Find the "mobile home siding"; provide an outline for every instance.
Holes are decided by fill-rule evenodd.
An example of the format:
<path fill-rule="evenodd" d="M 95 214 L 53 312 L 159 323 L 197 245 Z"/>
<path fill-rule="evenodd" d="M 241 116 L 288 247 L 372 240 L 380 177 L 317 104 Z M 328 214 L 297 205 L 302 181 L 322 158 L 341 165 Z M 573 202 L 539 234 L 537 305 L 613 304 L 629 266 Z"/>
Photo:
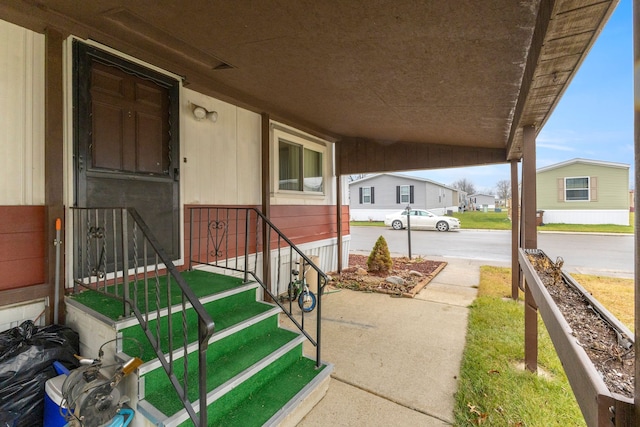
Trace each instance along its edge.
<path fill-rule="evenodd" d="M 3 65 L 0 75 L 0 148 L 0 205 L 44 205 L 44 40 L 44 36 L 0 20 L 0 61 Z"/>
<path fill-rule="evenodd" d="M 544 171 L 537 174 L 537 207 L 541 210 L 583 210 L 587 209 L 610 210 L 629 210 L 629 172 L 628 168 L 611 167 L 580 163 L 575 163 L 569 165 Z M 585 201 L 559 201 L 558 180 L 572 177 L 597 177 L 597 200 Z"/>
<path fill-rule="evenodd" d="M 410 204 L 412 208 L 429 210 L 437 214 L 446 214 L 448 210 L 458 211 L 458 191 L 449 187 L 425 179 L 408 177 L 397 174 L 386 173 L 367 177 L 349 184 L 349 190 L 350 198 L 349 202 L 351 219 L 357 221 L 382 221 L 386 215 L 402 210 L 407 207 L 407 202 L 400 202 L 400 194 L 399 187 L 405 185 L 410 187 Z M 361 195 L 363 188 L 371 188 L 375 196 L 375 203 L 363 203 Z"/>

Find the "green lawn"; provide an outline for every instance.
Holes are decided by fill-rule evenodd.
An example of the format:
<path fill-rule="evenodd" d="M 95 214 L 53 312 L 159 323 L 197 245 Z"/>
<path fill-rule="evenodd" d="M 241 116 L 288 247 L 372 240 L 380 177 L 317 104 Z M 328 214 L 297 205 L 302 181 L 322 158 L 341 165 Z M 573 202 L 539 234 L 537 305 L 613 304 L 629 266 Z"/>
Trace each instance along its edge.
<path fill-rule="evenodd" d="M 548 377 L 536 376 L 524 371 L 521 366 L 524 355 L 524 318 L 522 301 L 517 302 L 511 301 L 511 270 L 507 268 L 482 266 L 478 296 L 470 308 L 466 347 L 463 356 L 459 388 L 456 394 L 455 420 L 457 426 L 485 425 L 490 426 L 584 426 L 585 423 L 559 360 L 542 321 L 539 316 L 539 368 L 549 375 Z M 634 280 L 584 275 L 574 275 L 575 279 L 626 325 L 633 329 L 634 315 Z"/>
<path fill-rule="evenodd" d="M 470 310 L 466 345 L 462 362 L 459 388 L 456 394 L 455 426 L 584 426 L 585 423 L 556 353 L 544 326 L 540 320 L 538 361 L 540 370 L 546 372 L 547 376 L 535 375 L 523 370 L 521 366 L 524 352 L 524 312 L 522 303 L 503 298 L 510 294 L 510 270 L 505 268 L 482 267 L 478 297 L 472 305 Z"/>
<path fill-rule="evenodd" d="M 475 211 L 460 213 L 454 213 L 453 216 L 461 221 L 461 229 L 468 229 L 511 230 L 511 222 L 507 215 L 507 210 L 499 212 L 490 211 L 488 212 Z M 634 213 L 630 213 L 630 226 L 623 226 L 610 224 L 596 225 L 564 224 L 547 224 L 537 227 L 539 231 L 589 232 L 604 233 L 634 233 Z M 350 226 L 384 226 L 383 221 L 351 221 Z"/>

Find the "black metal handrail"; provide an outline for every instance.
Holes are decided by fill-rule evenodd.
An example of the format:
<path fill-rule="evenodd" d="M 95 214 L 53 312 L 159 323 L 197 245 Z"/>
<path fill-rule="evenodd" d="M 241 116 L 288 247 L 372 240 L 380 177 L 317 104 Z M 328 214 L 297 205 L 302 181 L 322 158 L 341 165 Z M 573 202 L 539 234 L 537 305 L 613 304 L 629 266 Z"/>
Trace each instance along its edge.
<path fill-rule="evenodd" d="M 137 211 L 132 208 L 72 208 L 74 228 L 74 293 L 81 287 L 92 289 L 122 301 L 122 317 L 128 317 L 133 313 L 137 319 L 162 366 L 170 379 L 194 425 L 207 426 L 207 395 L 206 378 L 207 374 L 206 353 L 215 326 L 213 321 Z M 191 307 L 198 316 L 198 359 L 199 385 L 188 384 L 188 336 L 186 312 Z M 182 337 L 173 337 L 172 309 L 176 306 L 180 312 L 182 323 Z M 183 375 L 180 379 L 175 373 L 174 350 L 183 350 Z M 189 387 L 198 387 L 199 403 L 199 416 L 188 398 Z M 166 316 L 160 315 L 163 310 L 160 299 L 160 279 L 163 275 L 166 281 Z M 171 282 L 177 284 L 180 290 L 179 303 L 172 307 Z M 164 319 L 168 333 L 160 334 L 160 318 Z M 155 301 L 150 300 L 150 283 L 155 289 Z M 166 356 L 162 350 L 163 338 L 169 351 Z M 151 319 L 156 319 L 154 332 L 149 325 Z M 182 339 L 181 343 L 174 343 L 175 338 Z"/>
<path fill-rule="evenodd" d="M 321 367 L 321 321 L 322 295 L 329 278 L 319 267 L 288 238 L 258 209 L 250 207 L 197 206 L 189 208 L 190 214 L 189 253 L 189 270 L 196 265 L 205 265 L 242 273 L 245 283 L 250 275 L 262 288 L 270 300 L 277 304 L 295 326 L 316 349 L 316 366 Z M 283 304 L 283 296 L 287 293 L 289 284 L 294 280 L 292 271 L 295 262 L 304 264 L 315 271 L 318 288 L 316 296 L 317 300 L 315 310 L 309 313 L 302 310 L 296 311 L 293 300 Z M 305 328 L 305 319 L 309 316 L 315 316 L 316 325 L 315 339 L 310 331 Z M 260 258 L 263 263 L 267 263 L 267 267 L 258 272 Z M 271 271 L 271 257 L 275 258 L 273 264 L 278 269 Z M 285 274 L 281 271 L 288 265 Z M 300 272 L 304 271 L 301 265 Z"/>

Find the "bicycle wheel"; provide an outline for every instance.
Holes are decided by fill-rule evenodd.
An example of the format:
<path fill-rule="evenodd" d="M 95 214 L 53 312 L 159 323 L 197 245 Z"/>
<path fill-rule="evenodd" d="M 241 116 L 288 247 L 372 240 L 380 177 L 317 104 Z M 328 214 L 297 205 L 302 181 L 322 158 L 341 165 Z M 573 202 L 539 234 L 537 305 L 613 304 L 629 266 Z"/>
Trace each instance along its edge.
<path fill-rule="evenodd" d="M 289 301 L 292 301 L 296 299 L 298 295 L 299 291 L 299 288 L 296 282 L 290 282 L 288 286 L 288 295 Z"/>
<path fill-rule="evenodd" d="M 313 311 L 316 305 L 316 296 L 310 291 L 303 291 L 298 298 L 298 304 L 301 309 L 305 312 L 309 312 Z"/>

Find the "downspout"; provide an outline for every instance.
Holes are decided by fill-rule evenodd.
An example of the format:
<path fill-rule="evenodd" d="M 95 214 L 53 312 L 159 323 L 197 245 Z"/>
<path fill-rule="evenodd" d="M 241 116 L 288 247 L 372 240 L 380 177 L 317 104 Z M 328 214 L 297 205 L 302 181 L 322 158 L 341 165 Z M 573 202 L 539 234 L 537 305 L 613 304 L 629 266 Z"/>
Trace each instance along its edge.
<path fill-rule="evenodd" d="M 270 208 L 271 187 L 270 185 L 271 181 L 270 177 L 271 173 L 270 126 L 270 117 L 268 113 L 261 113 L 261 196 L 262 202 L 261 209 L 266 218 L 271 219 Z M 268 289 L 271 289 L 270 262 L 271 262 L 270 251 L 270 234 L 267 227 L 263 227 L 262 231 L 263 251 L 263 269 L 262 273 L 264 286 Z"/>

